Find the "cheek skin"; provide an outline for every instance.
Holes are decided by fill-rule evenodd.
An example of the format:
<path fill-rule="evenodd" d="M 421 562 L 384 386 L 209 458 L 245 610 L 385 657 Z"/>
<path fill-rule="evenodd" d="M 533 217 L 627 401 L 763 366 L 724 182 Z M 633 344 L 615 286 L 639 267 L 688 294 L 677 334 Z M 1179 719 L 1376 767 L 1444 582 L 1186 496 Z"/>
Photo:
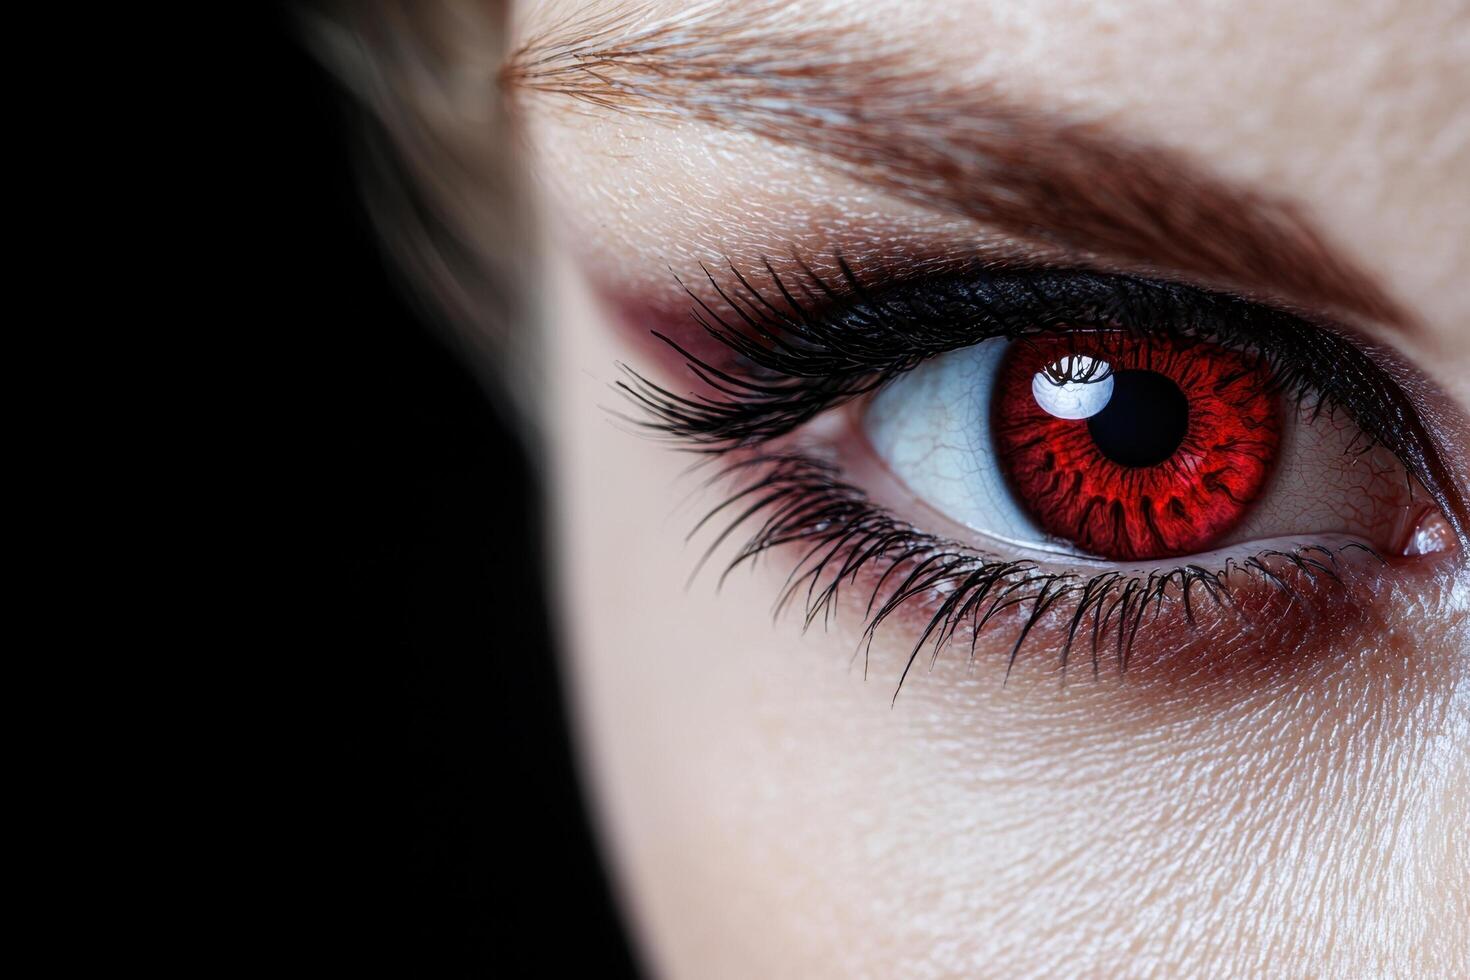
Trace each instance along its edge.
<path fill-rule="evenodd" d="M 645 952 L 667 976 L 1242 975 L 1470 975 L 1470 850 L 1464 816 L 1470 806 L 1470 638 L 1464 589 L 1414 581 L 1391 603 L 1374 603 L 1372 616 L 1295 648 L 1293 669 L 1216 670 L 1202 657 L 1186 668 L 1057 683 L 1046 669 L 1019 670 L 1004 687 L 997 650 L 984 649 L 972 669 L 959 654 L 915 674 L 891 705 L 907 634 L 895 629 L 875 644 L 868 680 L 853 662 L 856 618 L 802 636 L 789 618 L 772 626 L 769 611 L 786 569 L 778 563 L 732 578 L 718 597 L 709 575 L 684 588 L 699 551 L 681 538 L 714 499 L 697 493 L 685 458 L 620 431 L 606 416 L 613 360 L 636 358 L 564 267 L 553 284 L 552 389 L 549 396 L 563 607 L 582 747 L 608 847 Z"/>

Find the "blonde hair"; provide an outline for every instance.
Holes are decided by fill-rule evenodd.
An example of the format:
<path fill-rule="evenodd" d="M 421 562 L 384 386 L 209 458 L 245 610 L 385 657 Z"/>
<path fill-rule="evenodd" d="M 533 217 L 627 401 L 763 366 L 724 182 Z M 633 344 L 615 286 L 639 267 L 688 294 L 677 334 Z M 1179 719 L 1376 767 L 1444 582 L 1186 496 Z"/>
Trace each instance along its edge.
<path fill-rule="evenodd" d="M 308 43 L 363 108 L 355 151 L 364 199 L 382 242 L 416 294 L 426 300 L 432 320 L 500 399 L 501 405 L 529 422 L 529 393 L 535 386 L 537 330 L 532 329 L 535 266 L 533 228 L 518 159 L 512 114 L 499 78 L 509 41 L 508 4 L 491 0 L 339 0 L 315 6 L 302 18 Z"/>

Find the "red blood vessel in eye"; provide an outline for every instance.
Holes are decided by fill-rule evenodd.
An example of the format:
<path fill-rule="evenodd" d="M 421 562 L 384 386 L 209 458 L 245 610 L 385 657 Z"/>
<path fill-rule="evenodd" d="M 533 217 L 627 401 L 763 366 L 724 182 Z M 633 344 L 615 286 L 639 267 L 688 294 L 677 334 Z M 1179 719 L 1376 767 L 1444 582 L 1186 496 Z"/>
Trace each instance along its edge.
<path fill-rule="evenodd" d="M 1257 358 L 1190 338 L 1140 337 L 1115 330 L 1024 339 L 1013 344 L 1003 357 L 995 390 L 992 421 L 1000 463 L 1018 499 L 1045 531 L 1099 557 L 1122 561 L 1161 559 L 1209 550 L 1247 513 L 1269 476 L 1280 446 L 1282 421 L 1278 396 L 1270 388 L 1268 370 Z"/>

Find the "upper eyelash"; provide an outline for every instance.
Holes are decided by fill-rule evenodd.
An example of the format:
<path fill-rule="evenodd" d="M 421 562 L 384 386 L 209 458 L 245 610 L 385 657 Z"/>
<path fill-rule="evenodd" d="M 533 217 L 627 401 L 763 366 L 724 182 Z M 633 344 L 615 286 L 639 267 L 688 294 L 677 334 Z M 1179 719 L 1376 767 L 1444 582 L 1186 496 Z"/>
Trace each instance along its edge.
<path fill-rule="evenodd" d="M 1126 275 L 1073 270 L 980 268 L 957 274 L 930 275 L 878 293 L 864 284 L 840 255 L 841 282 L 831 282 L 799 261 L 800 276 L 781 276 L 768 261 L 765 266 L 773 297 L 732 266 L 733 285 L 725 285 L 704 270 L 723 313 L 691 291 L 695 318 L 706 333 L 731 352 L 736 366 L 715 367 L 661 333 L 656 336 L 680 353 L 711 394 L 677 395 L 626 367 L 619 386 L 645 411 L 641 424 L 708 452 L 761 444 L 787 434 L 833 406 L 873 391 L 929 358 L 997 337 L 1013 339 L 1066 327 L 1093 326 L 1144 332 L 1169 331 L 1191 335 L 1263 358 L 1272 386 L 1309 405 L 1312 413 L 1343 411 L 1369 443 L 1381 443 L 1399 460 L 1412 484 L 1421 485 L 1445 516 L 1462 545 L 1470 544 L 1470 507 L 1412 400 L 1367 354 L 1341 334 L 1289 313 L 1223 293 Z"/>

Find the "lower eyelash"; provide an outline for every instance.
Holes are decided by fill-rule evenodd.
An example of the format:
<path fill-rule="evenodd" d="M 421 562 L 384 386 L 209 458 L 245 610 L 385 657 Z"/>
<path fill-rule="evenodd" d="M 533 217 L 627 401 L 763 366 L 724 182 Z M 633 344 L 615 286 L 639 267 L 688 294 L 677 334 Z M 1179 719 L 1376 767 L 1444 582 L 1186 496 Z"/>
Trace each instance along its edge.
<path fill-rule="evenodd" d="M 834 466 L 801 453 L 756 453 L 725 461 L 710 483 L 734 482 L 732 492 L 697 524 L 691 535 L 723 523 L 695 570 L 696 575 L 720 547 L 744 528 L 754 528 L 720 575 L 721 584 L 731 572 L 773 550 L 794 546 L 801 551 L 775 602 L 775 615 L 801 601 L 805 629 L 835 616 L 839 595 L 854 587 L 867 591 L 861 646 L 866 677 L 871 642 L 884 622 L 909 605 L 933 604 L 900 676 L 894 698 L 927 645 L 932 662 L 965 631 L 973 660 L 981 632 L 1009 610 L 1025 611 L 1007 659 L 1007 677 L 1040 623 L 1054 616 L 1067 625 L 1058 654 L 1063 676 L 1076 649 L 1087 652 L 1095 678 L 1106 658 L 1125 673 L 1140 636 L 1168 609 L 1176 605 L 1190 628 L 1201 629 L 1201 613 L 1235 617 L 1247 631 L 1254 631 L 1235 594 L 1266 583 L 1291 603 L 1307 605 L 1306 589 L 1324 582 L 1343 587 L 1340 555 L 1355 549 L 1386 565 L 1385 560 L 1366 544 L 1348 541 L 1334 549 L 1321 544 L 1264 549 L 1245 559 L 1229 559 L 1216 571 L 1194 563 L 1145 572 L 1103 571 L 1089 577 L 1072 571 L 1046 571 L 1032 561 L 990 558 L 915 528 L 872 503 L 861 490 L 842 480 Z"/>

